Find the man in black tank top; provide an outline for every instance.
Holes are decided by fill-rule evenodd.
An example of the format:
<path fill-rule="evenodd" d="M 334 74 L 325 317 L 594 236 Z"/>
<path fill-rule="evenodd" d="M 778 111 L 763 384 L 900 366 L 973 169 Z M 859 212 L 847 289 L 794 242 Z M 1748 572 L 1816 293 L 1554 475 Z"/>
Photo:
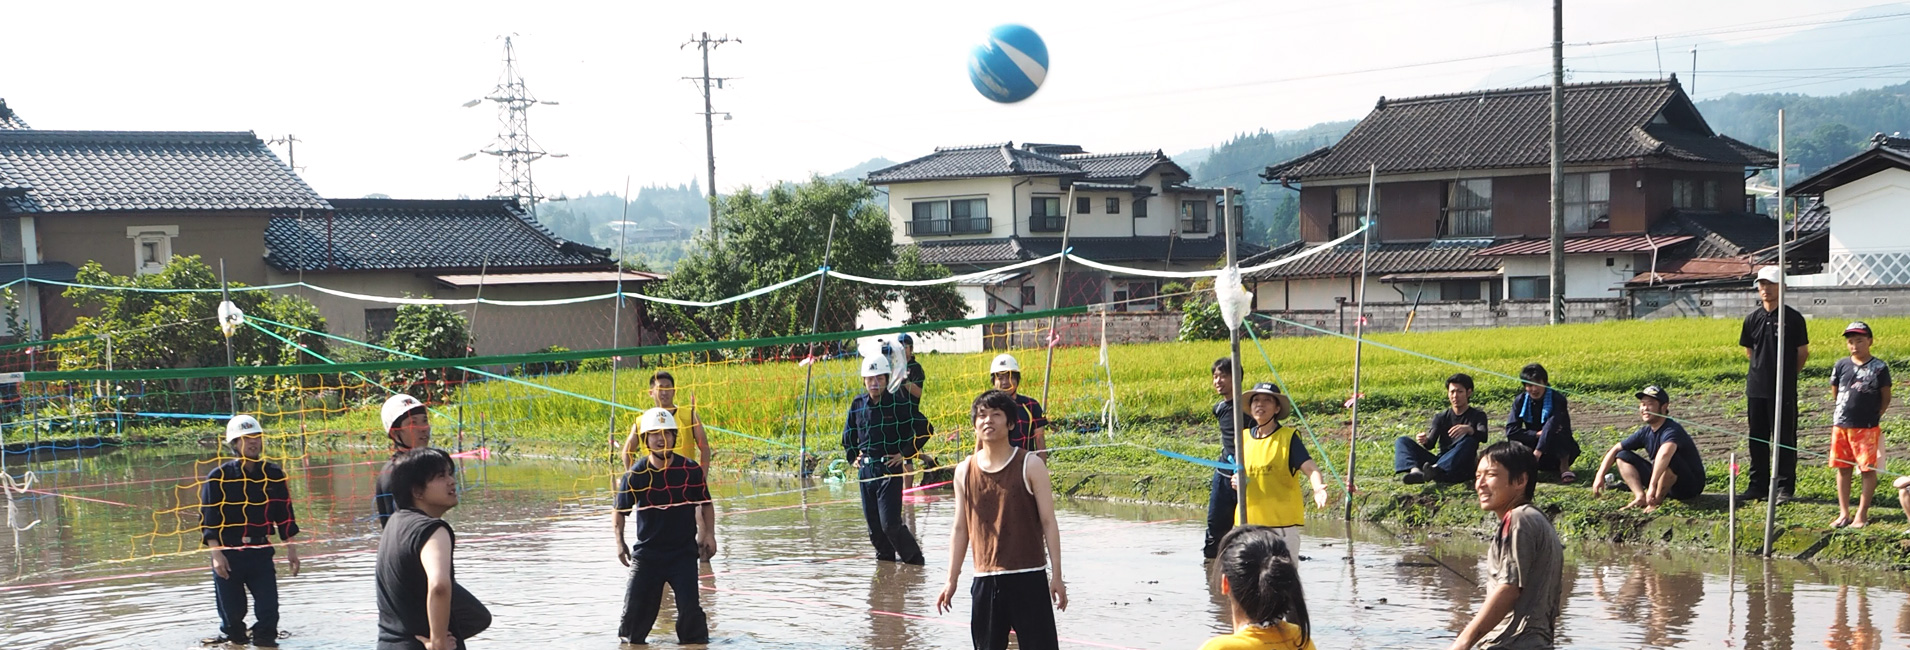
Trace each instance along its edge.
<path fill-rule="evenodd" d="M 458 504 L 455 463 L 445 451 L 426 447 L 401 454 L 387 465 L 384 482 L 391 488 L 396 510 L 383 529 L 374 570 L 379 610 L 377 650 L 463 650 L 465 640 L 487 629 L 492 615 L 475 597 L 456 583 L 453 564 L 454 534 L 442 516 Z"/>
<path fill-rule="evenodd" d="M 1053 609 L 1067 609 L 1067 592 L 1062 576 L 1058 526 L 1055 519 L 1049 470 L 1038 454 L 1009 445 L 1009 413 L 1017 407 L 1013 397 L 1002 391 L 988 391 L 976 399 L 971 409 L 980 450 L 959 464 L 955 473 L 956 512 L 951 537 L 950 564 L 946 583 L 937 600 L 937 613 L 951 609 L 965 555 L 973 548 L 976 575 L 970 589 L 973 600 L 970 631 L 976 650 L 1005 650 L 1011 629 L 1023 650 L 1039 650 L 1059 647 Z"/>

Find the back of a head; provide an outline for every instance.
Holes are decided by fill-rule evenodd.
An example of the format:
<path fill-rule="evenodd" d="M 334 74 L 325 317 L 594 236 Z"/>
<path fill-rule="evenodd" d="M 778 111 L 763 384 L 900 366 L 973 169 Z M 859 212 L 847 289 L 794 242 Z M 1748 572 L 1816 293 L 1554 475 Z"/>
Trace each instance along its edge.
<path fill-rule="evenodd" d="M 1515 481 L 1522 477 L 1526 480 L 1523 496 L 1525 502 L 1531 502 L 1534 497 L 1537 483 L 1537 461 L 1530 447 L 1512 440 L 1503 440 L 1489 446 L 1480 453 L 1480 458 L 1495 463 L 1505 470 L 1508 482 Z"/>
<path fill-rule="evenodd" d="M 1284 538 L 1276 529 L 1249 525 L 1237 527 L 1223 538 L 1215 566 L 1216 574 L 1226 579 L 1230 596 L 1234 602 L 1254 623 L 1266 626 L 1282 620 L 1299 626 L 1302 635 L 1297 645 L 1303 647 L 1310 638 L 1310 622 L 1298 573 Z"/>
<path fill-rule="evenodd" d="M 435 478 L 456 472 L 455 462 L 446 451 L 435 448 L 423 448 L 403 452 L 390 461 L 385 470 L 388 474 L 387 486 L 391 493 L 394 501 L 399 508 L 413 508 L 415 493 Z"/>

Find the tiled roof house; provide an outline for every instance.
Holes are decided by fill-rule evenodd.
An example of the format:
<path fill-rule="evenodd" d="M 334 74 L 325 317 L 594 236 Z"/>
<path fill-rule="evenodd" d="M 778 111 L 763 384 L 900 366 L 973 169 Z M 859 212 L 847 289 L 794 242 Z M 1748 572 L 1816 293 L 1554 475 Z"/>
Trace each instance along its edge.
<path fill-rule="evenodd" d="M 1381 98 L 1371 113 L 1338 143 L 1266 168 L 1262 177 L 1300 191 L 1300 234 L 1307 242 L 1326 242 L 1356 230 L 1368 207 L 1369 171 L 1376 184 L 1374 250 L 1369 259 L 1368 302 L 1543 300 L 1549 292 L 1550 178 L 1549 87 L 1488 90 L 1402 99 Z M 1570 84 L 1564 89 L 1564 192 L 1567 299 L 1617 299 L 1628 281 L 1659 266 L 1729 249 L 1743 255 L 1748 245 L 1730 235 L 1776 225 L 1769 218 L 1743 212 L 1745 171 L 1774 166 L 1774 154 L 1712 131 L 1674 78 L 1663 80 Z M 1328 309 L 1355 299 L 1360 245 L 1352 242 L 1307 261 L 1252 275 L 1258 308 L 1274 310 Z"/>

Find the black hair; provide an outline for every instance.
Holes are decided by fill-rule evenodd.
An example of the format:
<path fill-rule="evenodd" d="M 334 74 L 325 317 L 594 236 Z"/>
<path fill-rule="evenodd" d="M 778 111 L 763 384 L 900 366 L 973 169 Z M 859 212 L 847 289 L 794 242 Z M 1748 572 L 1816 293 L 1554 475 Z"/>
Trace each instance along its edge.
<path fill-rule="evenodd" d="M 1458 385 L 1470 392 L 1475 390 L 1475 386 L 1473 378 L 1464 373 L 1455 373 L 1446 379 L 1446 385 Z"/>
<path fill-rule="evenodd" d="M 658 370 L 651 375 L 649 382 L 650 387 L 655 387 L 661 381 L 669 381 L 673 387 L 675 383 L 674 376 L 669 372 L 665 370 Z"/>
<path fill-rule="evenodd" d="M 982 409 L 987 408 L 999 410 L 1006 415 L 1013 413 L 1018 406 L 1014 398 L 1004 391 L 994 389 L 990 389 L 977 396 L 971 405 L 971 417 L 980 413 Z"/>
<path fill-rule="evenodd" d="M 446 451 L 436 448 L 422 448 L 404 452 L 393 458 L 384 469 L 387 475 L 387 486 L 397 506 L 401 508 L 413 508 L 416 491 L 425 487 L 427 483 L 441 476 L 456 473 L 456 463 Z"/>
<path fill-rule="evenodd" d="M 1297 570 L 1283 535 L 1273 528 L 1254 525 L 1243 525 L 1235 528 L 1223 537 L 1214 567 L 1215 573 L 1226 580 L 1231 599 L 1256 625 L 1268 626 L 1278 621 L 1291 622 L 1300 628 L 1301 637 L 1295 647 L 1306 647 L 1310 640 L 1310 620 Z"/>
<path fill-rule="evenodd" d="M 1013 371 L 1004 371 L 1011 374 L 1018 387 L 1022 379 L 1022 373 L 1018 370 Z M 993 375 L 1001 373 L 991 373 L 990 380 L 992 384 Z"/>
<path fill-rule="evenodd" d="M 1505 440 L 1489 446 L 1481 452 L 1481 458 L 1491 461 L 1506 470 L 1508 483 L 1523 476 L 1526 482 L 1524 490 L 1524 501 L 1528 503 L 1533 500 L 1537 483 L 1537 460 L 1531 448 L 1517 441 Z"/>
<path fill-rule="evenodd" d="M 1211 373 L 1214 374 L 1225 372 L 1231 377 L 1233 370 L 1233 365 L 1231 357 L 1221 357 L 1212 364 Z"/>
<path fill-rule="evenodd" d="M 1546 369 L 1540 363 L 1529 363 L 1521 369 L 1519 377 L 1522 382 L 1526 382 L 1530 384 L 1536 384 L 1549 385 L 1549 375 Z"/>

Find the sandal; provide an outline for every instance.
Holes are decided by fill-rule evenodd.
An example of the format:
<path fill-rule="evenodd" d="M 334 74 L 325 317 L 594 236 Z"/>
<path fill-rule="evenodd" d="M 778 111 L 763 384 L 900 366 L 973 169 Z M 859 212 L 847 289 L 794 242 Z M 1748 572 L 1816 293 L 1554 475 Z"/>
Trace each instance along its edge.
<path fill-rule="evenodd" d="M 1574 471 L 1567 470 L 1560 474 L 1560 480 L 1561 484 L 1570 484 L 1574 483 L 1577 477 Z"/>

